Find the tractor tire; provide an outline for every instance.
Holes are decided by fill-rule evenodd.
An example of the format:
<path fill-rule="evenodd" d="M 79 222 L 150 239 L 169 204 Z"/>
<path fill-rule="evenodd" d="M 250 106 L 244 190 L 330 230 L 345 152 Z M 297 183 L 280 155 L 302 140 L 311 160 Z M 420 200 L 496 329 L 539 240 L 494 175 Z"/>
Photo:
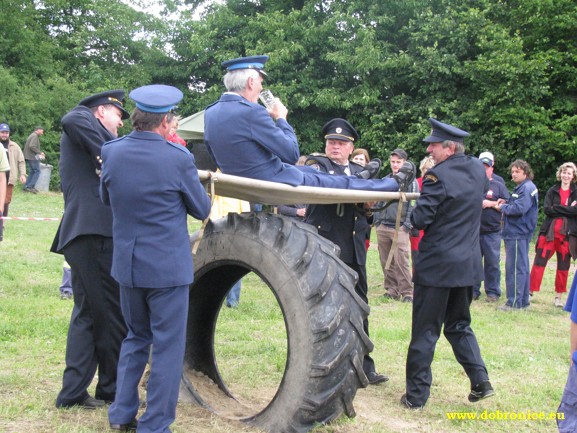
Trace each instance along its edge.
<path fill-rule="evenodd" d="M 350 417 L 354 416 L 353 400 L 358 388 L 368 386 L 368 380 L 362 369 L 364 355 L 373 350 L 373 344 L 363 330 L 363 320 L 369 315 L 369 307 L 354 291 L 357 274 L 338 259 L 339 249 L 334 244 L 318 235 L 314 227 L 283 216 L 267 213 L 231 214 L 206 226 L 194 258 L 195 280 L 191 286 L 184 371 L 181 390 L 199 404 L 219 415 L 240 421 L 267 432 L 306 432 L 316 425 L 328 423 L 344 413 Z M 252 271 L 266 283 L 276 298 L 284 317 L 287 339 L 287 359 L 283 376 L 275 395 L 265 408 L 255 414 L 236 400 L 223 382 L 215 359 L 214 338 L 217 319 L 226 294 L 236 281 Z M 192 245 L 200 235 L 197 231 L 191 238 Z"/>

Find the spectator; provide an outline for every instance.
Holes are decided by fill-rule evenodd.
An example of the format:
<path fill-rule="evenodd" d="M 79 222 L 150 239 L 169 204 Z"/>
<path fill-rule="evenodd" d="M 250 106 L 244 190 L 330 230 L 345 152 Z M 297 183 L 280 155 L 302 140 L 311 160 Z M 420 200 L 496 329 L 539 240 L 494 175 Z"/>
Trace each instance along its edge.
<path fill-rule="evenodd" d="M 368 288 L 366 266 L 367 251 L 365 245 L 366 233 L 370 228 L 372 217 L 369 212 L 352 204 L 331 204 L 329 205 L 309 205 L 307 211 L 306 222 L 317 227 L 319 234 L 337 245 L 340 249 L 340 259 L 358 274 L 358 280 L 354 290 L 368 304 Z M 354 141 L 358 139 L 359 135 L 352 125 L 346 120 L 337 118 L 331 120 L 325 124 L 322 130 L 325 140 L 325 155 L 311 155 L 306 163 L 333 177 L 344 177 L 348 175 L 354 175 L 364 169 L 360 166 L 348 160 L 354 148 Z M 363 362 L 363 370 L 368 379 L 370 384 L 379 384 L 388 380 L 387 376 L 377 373 L 374 361 L 369 355 L 365 355 Z M 366 318 L 363 323 L 363 327 L 367 335 L 369 334 L 369 322 Z"/>
<path fill-rule="evenodd" d="M 0 125 L 0 141 L 5 149 L 8 158 L 10 169 L 9 174 L 7 171 L 7 180 L 6 195 L 3 210 L 3 216 L 7 218 L 9 211 L 9 206 L 11 202 L 14 187 L 19 180 L 23 185 L 26 181 L 26 166 L 24 156 L 22 151 L 18 144 L 10 139 L 10 126 L 4 123 Z M 3 237 L 3 220 L 0 218 L 0 241 Z"/>
<path fill-rule="evenodd" d="M 425 231 L 412 228 L 410 232 L 411 257 L 412 267 L 414 273 L 414 264 L 416 260 L 418 253 L 418 246 L 421 239 Z M 419 168 L 422 176 L 416 179 L 418 186 L 420 192 L 422 189 L 422 182 L 425 175 L 428 170 L 434 166 L 434 162 L 431 156 L 429 155 L 421 159 Z"/>
<path fill-rule="evenodd" d="M 577 168 L 573 162 L 566 162 L 557 169 L 556 177 L 559 182 L 553 186 L 547 191 L 544 202 L 545 219 L 540 229 L 536 247 L 536 253 L 530 276 L 530 290 L 531 294 L 539 291 L 547 262 L 555 251 L 557 256 L 557 266 L 555 282 L 555 294 L 554 306 L 563 308 L 562 294 L 566 292 L 568 274 L 572 258 L 577 257 L 576 245 L 570 241 L 570 236 L 577 236 L 577 187 L 574 183 L 577 179 Z"/>
<path fill-rule="evenodd" d="M 263 88 L 264 65 L 269 56 L 254 56 L 230 60 L 222 63 L 228 69 L 224 81 L 227 90 L 218 101 L 208 107 L 205 112 L 205 142 L 210 153 L 223 173 L 261 180 L 277 182 L 295 186 L 301 185 L 358 190 L 391 191 L 403 190 L 414 180 L 415 165 L 408 162 L 393 179 L 373 179 L 378 173 L 380 166 L 376 161 L 367 165 L 366 169 L 353 176 L 334 176 L 316 171 L 310 167 L 298 167 L 294 166 L 299 156 L 298 142 L 293 129 L 287 121 L 288 110 L 277 97 L 269 110 L 258 104 L 259 95 Z"/>
<path fill-rule="evenodd" d="M 167 139 L 171 142 L 182 145 L 186 147 L 186 141 L 177 134 L 177 130 L 179 126 L 179 122 L 180 118 L 173 113 L 168 113 L 168 119 L 171 125 L 171 128 Z"/>
<path fill-rule="evenodd" d="M 44 128 L 38 125 L 33 132 L 29 136 L 26 141 L 24 151 L 24 155 L 28 169 L 29 175 L 25 184 L 23 187 L 23 191 L 28 192 L 37 193 L 35 186 L 38 180 L 40 173 L 40 161 L 45 159 L 45 154 L 41 151 L 40 144 L 40 138 L 38 138 L 44 134 Z"/>
<path fill-rule="evenodd" d="M 471 389 L 467 400 L 475 402 L 494 395 L 476 337 L 471 327 L 470 305 L 473 294 L 473 286 L 481 280 L 482 273 L 479 243 L 480 221 L 483 196 L 489 185 L 481 161 L 465 155 L 463 141 L 469 134 L 465 131 L 431 118 L 432 131 L 424 141 L 428 143 L 427 152 L 433 157 L 435 164 L 424 177 L 422 191 L 411 217 L 412 226 L 425 231 L 419 247 L 419 254 L 415 264 L 412 333 L 406 364 L 406 393 L 401 398 L 401 404 L 410 409 L 421 409 L 428 401 L 432 380 L 431 366 L 437 341 L 442 330 L 450 344 L 457 360 L 464 369 L 470 381 Z"/>
<path fill-rule="evenodd" d="M 508 201 L 500 198 L 493 207 L 498 210 L 504 215 L 504 221 L 502 233 L 505 245 L 506 259 L 506 282 L 507 300 L 506 304 L 498 307 L 502 311 L 518 310 L 528 308 L 530 304 L 529 296 L 530 292 L 529 246 L 536 227 L 538 214 L 538 190 L 532 181 L 533 173 L 529 164 L 522 160 L 515 160 L 509 167 L 513 181 L 516 186 Z"/>
<path fill-rule="evenodd" d="M 58 408 L 78 407 L 92 409 L 104 406 L 106 402 L 114 401 L 116 393 L 117 366 L 121 343 L 126 334 L 126 325 L 120 309 L 119 287 L 110 274 L 113 250 L 112 239 L 112 211 L 102 203 L 98 195 L 101 151 L 103 143 L 118 136 L 117 130 L 128 116 L 123 107 L 124 90 L 111 90 L 86 97 L 61 120 L 63 132 L 61 139 L 59 168 L 64 199 L 64 214 L 50 251 L 63 254 L 71 269 L 71 279 L 74 295 L 74 305 L 69 325 L 66 352 L 66 366 L 63 376 L 63 385 L 55 403 Z M 98 376 L 95 392 L 95 398 L 89 395 L 87 390 L 94 378 L 97 370 Z"/>
<path fill-rule="evenodd" d="M 370 161 L 370 159 L 369 154 L 367 150 L 362 148 L 356 148 L 351 155 L 350 161 L 351 159 L 351 161 L 356 163 L 362 167 L 365 167 Z"/>
<path fill-rule="evenodd" d="M 187 214 L 199 219 L 206 219 L 210 210 L 210 200 L 200 182 L 193 157 L 186 148 L 166 141 L 170 128 L 166 115 L 182 98 L 182 92 L 172 86 L 152 85 L 133 90 L 130 95 L 137 105 L 131 116 L 134 131 L 122 138 L 106 144 L 102 149 L 102 177 L 100 189 L 103 202 L 111 206 L 114 216 L 113 236 L 114 246 L 112 274 L 121 286 L 121 303 L 129 334 L 123 342 L 118 367 L 118 393 L 108 412 L 111 430 L 136 430 L 142 432 L 170 432 L 169 426 L 174 421 L 183 366 L 190 285 L 193 281 L 192 257 L 187 228 Z M 151 344 L 152 348 L 151 371 L 147 386 L 146 410 L 136 422 L 139 406 L 138 385 L 146 366 Z"/>
<path fill-rule="evenodd" d="M 377 234 L 380 260 L 384 278 L 383 285 L 385 292 L 384 297 L 405 302 L 412 302 L 413 298 L 412 273 L 409 263 L 410 247 L 409 234 L 412 228 L 410 217 L 415 202 L 410 201 L 401 203 L 400 227 L 396 227 L 398 212 L 399 202 L 394 202 L 381 211 L 375 213 L 373 219 Z M 389 161 L 392 172 L 386 177 L 391 177 L 397 174 L 402 166 L 409 157 L 404 149 L 396 149 L 391 152 Z M 407 192 L 419 192 L 417 182 L 414 180 Z M 382 202 L 377 204 L 378 209 L 386 204 Z"/>
<path fill-rule="evenodd" d="M 486 156 L 482 158 L 480 154 L 480 159 L 484 166 L 487 177 L 489 180 L 489 188 L 485 195 L 483 202 L 483 209 L 481 218 L 480 241 L 481 252 L 484 262 L 484 280 L 485 290 L 487 297 L 487 302 L 497 302 L 501 295 L 500 279 L 501 275 L 500 266 L 501 232 L 501 215 L 494 207 L 499 199 L 509 199 L 509 194 L 504 184 L 496 180 L 493 176 L 493 160 Z M 479 300 L 481 293 L 481 284 L 480 283 L 474 287 L 473 300 Z"/>
<path fill-rule="evenodd" d="M 5 200 L 7 179 L 6 173 L 10 172 L 10 168 L 7 155 L 5 150 L 2 145 L 0 148 L 0 209 L 3 209 Z M 0 218 L 3 218 L 2 212 L 0 210 Z M 2 238 L 0 235 L 0 242 Z"/>
<path fill-rule="evenodd" d="M 495 165 L 495 160 L 494 155 L 490 152 L 486 151 L 481 153 L 480 152 L 479 159 L 487 159 L 491 161 L 493 165 L 492 164 L 493 169 Z M 504 185 L 505 185 L 505 183 L 504 179 L 493 171 L 493 172 L 492 176 L 495 181 L 499 182 Z"/>

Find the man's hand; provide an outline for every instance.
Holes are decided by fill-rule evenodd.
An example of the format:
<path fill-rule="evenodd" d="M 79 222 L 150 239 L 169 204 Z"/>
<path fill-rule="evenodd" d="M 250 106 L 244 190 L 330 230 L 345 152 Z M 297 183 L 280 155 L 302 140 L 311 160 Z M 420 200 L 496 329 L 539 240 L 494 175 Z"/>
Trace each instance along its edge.
<path fill-rule="evenodd" d="M 300 208 L 296 210 L 296 212 L 297 216 L 302 217 L 304 218 L 306 215 L 306 208 Z"/>
<path fill-rule="evenodd" d="M 483 209 L 490 208 L 494 208 L 496 207 L 498 202 L 490 200 L 485 200 L 487 199 L 483 200 Z"/>
<path fill-rule="evenodd" d="M 269 109 L 267 109 L 268 112 L 275 121 L 281 118 L 285 120 L 286 120 L 288 114 L 288 110 L 284 105 L 279 99 L 280 98 L 275 98 L 275 104 Z"/>

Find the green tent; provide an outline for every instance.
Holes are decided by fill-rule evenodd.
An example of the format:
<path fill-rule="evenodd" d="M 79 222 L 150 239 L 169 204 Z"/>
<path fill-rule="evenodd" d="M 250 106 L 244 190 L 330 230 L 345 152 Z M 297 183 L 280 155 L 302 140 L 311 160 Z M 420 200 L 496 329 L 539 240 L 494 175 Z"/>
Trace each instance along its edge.
<path fill-rule="evenodd" d="M 179 127 L 176 133 L 185 140 L 203 140 L 204 134 L 204 110 L 182 119 L 179 122 Z"/>

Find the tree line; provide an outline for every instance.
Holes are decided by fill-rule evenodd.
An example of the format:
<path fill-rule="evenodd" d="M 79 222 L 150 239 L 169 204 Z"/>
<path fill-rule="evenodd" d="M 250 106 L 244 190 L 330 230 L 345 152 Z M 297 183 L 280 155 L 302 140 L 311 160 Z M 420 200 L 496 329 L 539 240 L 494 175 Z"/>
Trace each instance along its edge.
<path fill-rule="evenodd" d="M 563 162 L 576 160 L 577 100 L 577 4 L 572 0 L 321 0 L 228 0 L 221 2 L 197 0 L 142 0 L 136 3 L 117 0 L 2 0 L 4 21 L 0 28 L 0 122 L 10 122 L 13 138 L 22 142 L 37 124 L 46 128 L 43 144 L 50 164 L 57 165 L 61 117 L 87 94 L 114 88 L 131 89 L 145 84 L 160 83 L 178 86 L 186 95 L 179 114 L 190 115 L 218 99 L 223 90 L 221 61 L 240 56 L 269 54 L 267 87 L 289 107 L 289 121 L 295 128 L 303 155 L 324 149 L 320 128 L 332 117 L 346 117 L 362 134 L 358 146 L 367 148 L 373 156 L 386 159 L 393 148 L 403 147 L 415 161 L 426 155 L 422 139 L 429 130 L 427 118 L 432 116 L 471 132 L 466 152 L 477 155 L 487 149 L 496 155 L 496 171 L 507 177 L 507 165 L 516 158 L 526 159 L 534 168 L 536 183 L 543 191 L 554 182 L 555 168 Z"/>

